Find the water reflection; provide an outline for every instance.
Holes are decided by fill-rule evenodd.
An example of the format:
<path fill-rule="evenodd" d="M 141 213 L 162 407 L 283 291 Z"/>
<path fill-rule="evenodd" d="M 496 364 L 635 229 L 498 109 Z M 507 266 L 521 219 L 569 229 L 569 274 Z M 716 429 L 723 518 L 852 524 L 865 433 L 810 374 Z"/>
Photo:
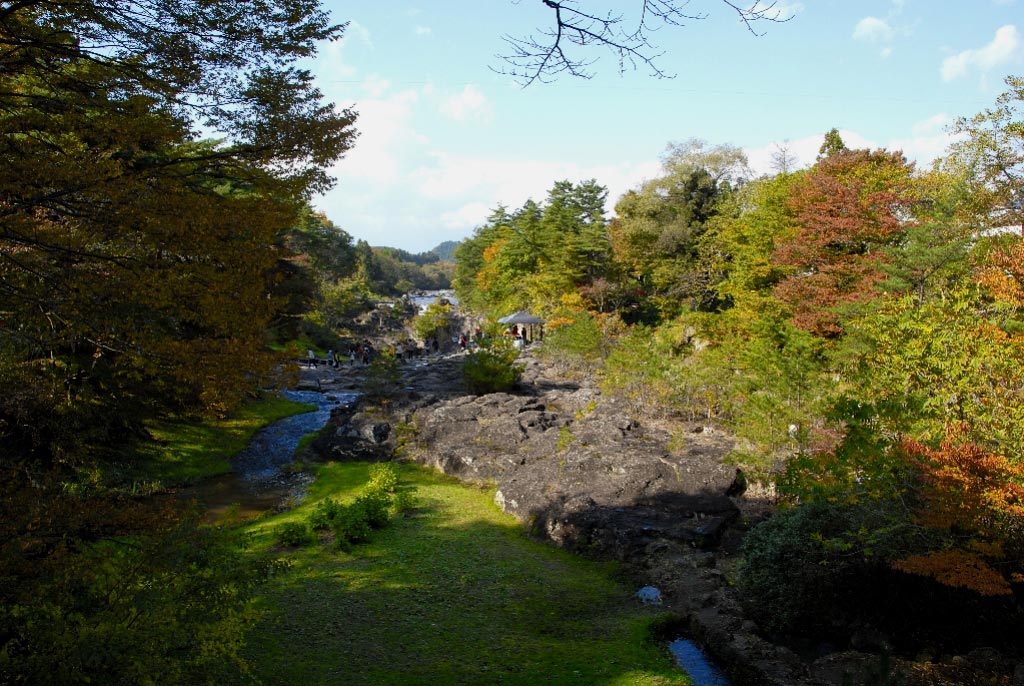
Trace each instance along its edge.
<path fill-rule="evenodd" d="M 729 686 L 729 681 L 721 671 L 709 662 L 707 657 L 701 648 L 691 640 L 684 638 L 679 638 L 669 644 L 669 648 L 676 660 L 677 664 L 687 672 L 693 681 L 693 686 Z"/>

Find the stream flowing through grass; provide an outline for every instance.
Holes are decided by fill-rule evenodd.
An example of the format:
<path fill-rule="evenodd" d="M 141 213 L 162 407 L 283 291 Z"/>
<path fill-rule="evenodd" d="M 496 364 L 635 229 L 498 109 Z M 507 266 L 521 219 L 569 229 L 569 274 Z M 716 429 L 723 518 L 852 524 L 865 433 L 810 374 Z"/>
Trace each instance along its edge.
<path fill-rule="evenodd" d="M 406 464 L 401 469 L 403 488 L 416 490 L 416 507 L 347 553 L 327 541 L 294 550 L 281 549 L 274 541 L 273 529 L 282 523 L 303 521 L 323 497 L 351 501 L 367 482 L 369 463 L 333 463 L 317 466 L 315 480 L 305 482 L 306 498 L 290 510 L 246 524 L 255 548 L 274 548 L 292 563 L 290 570 L 270 583 L 261 602 L 267 614 L 250 639 L 248 658 L 263 683 L 287 685 L 344 684 L 380 686 L 583 684 L 605 686 L 720 686 L 725 681 L 708 681 L 708 667 L 653 639 L 650 628 L 665 617 L 660 609 L 641 603 L 613 565 L 585 560 L 527 537 L 520 523 L 496 508 L 491 490 L 472 488 L 431 470 Z M 317 410 L 285 418 L 257 432 L 247 449 L 231 460 L 235 473 L 209 482 L 211 489 L 202 499 L 213 516 L 273 510 L 272 499 L 295 487 L 282 472 L 303 436 L 324 426 L 334 408 L 355 398 L 308 392 L 287 392 L 288 399 L 316 405 Z M 674 664 L 672 656 L 698 679 L 693 681 Z"/>

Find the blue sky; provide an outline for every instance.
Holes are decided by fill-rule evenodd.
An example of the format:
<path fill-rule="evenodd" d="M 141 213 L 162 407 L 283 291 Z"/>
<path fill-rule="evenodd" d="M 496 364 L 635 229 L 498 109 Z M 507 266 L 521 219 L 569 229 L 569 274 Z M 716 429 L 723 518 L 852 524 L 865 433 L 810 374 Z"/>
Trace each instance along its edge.
<path fill-rule="evenodd" d="M 1024 0 L 782 0 L 775 5 L 790 21 L 759 26 L 762 36 L 751 35 L 722 0 L 691 0 L 688 10 L 705 13 L 707 18 L 656 32 L 651 39 L 665 53 L 658 64 L 676 78 L 657 80 L 641 69 L 620 76 L 614 56 L 594 50 L 596 77 L 587 81 L 565 76 L 550 84 L 535 83 L 525 89 L 491 69 L 503 65 L 496 56 L 507 50 L 502 35 L 525 36 L 551 21 L 540 0 L 459 0 L 347 2 L 324 0 L 336 22 L 350 22 L 344 40 L 324 46 L 312 69 L 327 99 L 359 112 L 357 145 L 331 169 L 338 185 L 313 203 L 355 238 L 416 252 L 468 236 L 498 204 L 517 209 L 529 198 L 541 201 L 555 181 L 595 179 L 609 189 L 609 217 L 618 196 L 659 173 L 661 156 L 668 144 L 693 138 L 743 147 L 756 171 L 767 172 L 775 146 L 785 143 L 802 165 L 812 163 L 826 130 L 837 127 L 848 146 L 899 150 L 926 166 L 949 144 L 948 124 L 992 105 L 1007 75 L 1024 73 Z M 586 0 L 589 7 L 613 8 L 629 17 L 641 0 Z"/>

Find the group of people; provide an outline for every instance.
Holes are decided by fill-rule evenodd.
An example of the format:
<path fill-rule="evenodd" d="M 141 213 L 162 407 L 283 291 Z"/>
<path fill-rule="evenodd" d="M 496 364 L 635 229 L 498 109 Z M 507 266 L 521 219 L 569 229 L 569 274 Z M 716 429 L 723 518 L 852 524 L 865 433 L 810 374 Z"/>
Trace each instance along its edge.
<path fill-rule="evenodd" d="M 353 364 L 358 360 L 363 364 L 369 364 L 374 352 L 372 347 L 367 343 L 361 343 L 356 346 L 351 347 L 348 354 L 349 362 Z M 326 354 L 326 357 L 324 361 L 327 366 L 334 368 L 341 366 L 341 361 L 333 349 L 329 349 Z M 307 367 L 312 368 L 317 366 L 320 362 L 312 348 L 307 351 L 306 363 Z"/>
<path fill-rule="evenodd" d="M 521 349 L 527 344 L 527 335 L 525 325 L 521 331 L 516 323 L 506 330 L 504 335 L 511 338 L 515 348 Z"/>
<path fill-rule="evenodd" d="M 429 338 L 424 343 L 424 347 L 420 348 L 416 342 L 411 339 L 389 347 L 388 352 L 401 360 L 411 359 L 425 353 L 441 353 L 443 347 L 440 340 L 436 338 Z M 324 360 L 320 360 L 313 349 L 308 349 L 305 361 L 307 367 L 312 368 L 322 363 L 332 368 L 342 366 L 343 358 L 332 349 L 328 350 Z M 349 363 L 361 362 L 363 364 L 369 364 L 376 352 L 369 343 L 363 342 L 350 348 L 348 354 Z M 464 332 L 452 340 L 458 347 L 461 352 L 468 352 L 473 341 L 479 344 L 486 334 L 478 326 L 472 336 Z M 520 334 L 518 327 L 514 325 L 505 335 L 511 335 L 518 340 L 525 341 L 525 330 Z M 521 347 L 522 343 L 516 343 Z"/>

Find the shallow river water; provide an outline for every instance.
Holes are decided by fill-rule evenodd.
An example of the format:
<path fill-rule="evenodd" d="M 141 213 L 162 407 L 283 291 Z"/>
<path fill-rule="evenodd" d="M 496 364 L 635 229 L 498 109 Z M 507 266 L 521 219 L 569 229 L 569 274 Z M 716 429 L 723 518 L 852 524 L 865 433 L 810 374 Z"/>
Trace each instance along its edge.
<path fill-rule="evenodd" d="M 710 663 L 703 650 L 694 641 L 684 638 L 679 638 L 669 643 L 669 648 L 679 666 L 687 672 L 693 681 L 693 686 L 729 686 L 729 682 L 723 673 L 714 665 Z"/>
<path fill-rule="evenodd" d="M 279 476 L 280 468 L 289 463 L 300 440 L 306 435 L 322 428 L 327 422 L 333 409 L 352 402 L 358 395 L 353 393 L 322 393 L 314 391 L 284 391 L 282 395 L 293 401 L 316 405 L 317 409 L 311 412 L 290 416 L 262 429 L 255 434 L 247 447 L 233 459 L 232 464 L 236 474 L 251 482 L 272 482 Z"/>
<path fill-rule="evenodd" d="M 354 401 L 358 395 L 353 393 L 323 393 L 312 391 L 284 391 L 283 395 L 291 400 L 316 405 L 316 410 L 285 418 L 258 431 L 245 449 L 232 460 L 233 472 L 201 482 L 180 492 L 179 497 L 196 500 L 202 509 L 206 521 L 213 522 L 228 518 L 247 519 L 301 498 L 310 477 L 304 474 L 283 473 L 281 468 L 292 462 L 295 450 L 303 437 L 322 428 L 329 420 L 332 410 Z"/>

